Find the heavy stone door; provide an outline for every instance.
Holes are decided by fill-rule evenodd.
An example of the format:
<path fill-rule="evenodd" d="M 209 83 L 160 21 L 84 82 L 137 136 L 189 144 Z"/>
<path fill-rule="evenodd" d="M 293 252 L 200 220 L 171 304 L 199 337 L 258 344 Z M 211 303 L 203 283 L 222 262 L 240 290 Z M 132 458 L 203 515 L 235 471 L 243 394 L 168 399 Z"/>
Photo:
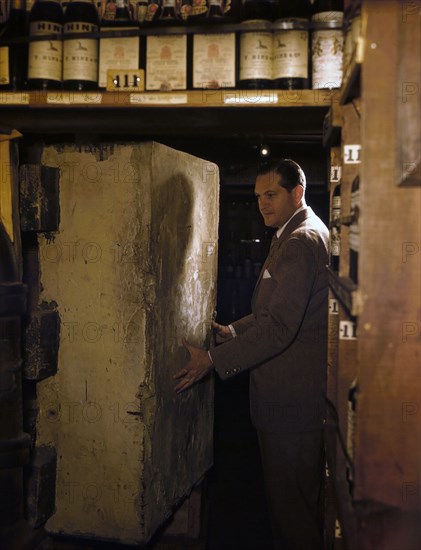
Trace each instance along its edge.
<path fill-rule="evenodd" d="M 57 171 L 59 194 L 59 219 L 57 232 L 38 233 L 39 289 L 38 310 L 54 309 L 59 317 L 57 372 L 37 383 L 38 414 L 36 428 L 36 449 L 56 453 L 54 512 L 46 524 L 47 532 L 129 543 L 146 542 L 180 501 L 202 477 L 212 464 L 213 408 L 213 382 L 210 376 L 185 393 L 176 396 L 172 376 L 187 359 L 180 342 L 184 335 L 195 345 L 209 345 L 210 325 L 216 298 L 216 280 L 219 182 L 217 167 L 211 163 L 153 142 L 82 147 L 58 145 L 43 148 L 41 165 Z"/>

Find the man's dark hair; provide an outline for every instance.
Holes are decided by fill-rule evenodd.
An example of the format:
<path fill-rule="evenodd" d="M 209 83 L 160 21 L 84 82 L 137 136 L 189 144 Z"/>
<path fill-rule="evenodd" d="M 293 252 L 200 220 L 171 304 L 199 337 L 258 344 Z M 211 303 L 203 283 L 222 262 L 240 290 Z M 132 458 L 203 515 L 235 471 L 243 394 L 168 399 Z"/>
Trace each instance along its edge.
<path fill-rule="evenodd" d="M 306 177 L 301 167 L 294 161 L 290 159 L 276 159 L 267 162 L 258 167 L 258 175 L 263 175 L 274 172 L 280 176 L 280 186 L 285 188 L 290 193 L 297 185 L 301 185 L 306 190 Z"/>

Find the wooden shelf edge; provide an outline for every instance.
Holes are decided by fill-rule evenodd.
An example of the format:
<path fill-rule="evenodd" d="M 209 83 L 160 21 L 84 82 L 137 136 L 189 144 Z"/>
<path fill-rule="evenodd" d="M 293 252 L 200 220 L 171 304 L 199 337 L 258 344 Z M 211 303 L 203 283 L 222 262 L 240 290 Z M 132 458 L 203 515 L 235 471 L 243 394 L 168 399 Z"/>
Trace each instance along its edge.
<path fill-rule="evenodd" d="M 360 81 L 361 69 L 363 61 L 365 43 L 363 38 L 359 37 L 358 41 L 350 62 L 343 79 L 343 83 L 340 90 L 340 105 L 344 105 L 356 97 L 360 96 Z"/>
<path fill-rule="evenodd" d="M 341 277 L 329 267 L 328 266 L 329 285 L 332 291 L 342 304 L 346 310 L 349 316 L 353 317 L 358 316 L 361 312 L 360 299 L 357 286 L 349 277 Z"/>
<path fill-rule="evenodd" d="M 325 116 L 323 124 L 323 145 L 325 148 L 332 147 L 340 145 L 340 141 L 343 123 L 343 118 L 342 107 L 337 103 L 333 103 Z"/>
<path fill-rule="evenodd" d="M 333 479 L 333 490 L 338 517 L 346 543 L 347 550 L 358 550 L 357 539 L 357 519 L 353 505 L 353 500 L 349 492 L 349 488 L 348 483 L 345 477 L 345 471 L 341 475 L 337 470 L 336 458 L 339 447 L 340 449 L 335 425 L 330 424 L 326 424 L 324 431 L 326 455 L 327 462 Z"/>
<path fill-rule="evenodd" d="M 234 89 L 212 90 L 207 90 L 160 92 L 147 91 L 141 92 L 112 92 L 90 91 L 79 92 L 67 91 L 58 91 L 42 92 L 36 91 L 24 92 L 0 92 L 0 108 L 18 107 L 25 108 L 79 108 L 84 107 L 105 109 L 112 108 L 176 107 L 191 108 L 260 108 L 271 107 L 294 108 L 299 107 L 314 108 L 329 107 L 339 90 L 244 90 Z"/>

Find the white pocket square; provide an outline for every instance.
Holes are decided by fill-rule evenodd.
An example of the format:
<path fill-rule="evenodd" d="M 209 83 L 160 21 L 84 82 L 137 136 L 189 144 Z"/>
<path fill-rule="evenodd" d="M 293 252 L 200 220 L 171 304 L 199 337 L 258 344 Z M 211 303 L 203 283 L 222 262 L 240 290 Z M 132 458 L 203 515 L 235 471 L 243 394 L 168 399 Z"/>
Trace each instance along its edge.
<path fill-rule="evenodd" d="M 262 276 L 263 279 L 271 278 L 271 276 L 267 269 L 266 268 L 263 274 L 263 278 Z"/>

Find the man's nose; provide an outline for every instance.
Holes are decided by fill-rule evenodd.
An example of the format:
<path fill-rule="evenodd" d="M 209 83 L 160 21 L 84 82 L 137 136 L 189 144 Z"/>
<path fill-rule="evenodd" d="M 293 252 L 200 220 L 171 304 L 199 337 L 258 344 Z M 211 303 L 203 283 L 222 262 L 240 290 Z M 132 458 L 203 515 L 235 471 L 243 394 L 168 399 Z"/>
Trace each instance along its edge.
<path fill-rule="evenodd" d="M 268 203 L 268 199 L 265 197 L 259 197 L 258 201 L 258 205 L 260 210 L 263 210 Z"/>

